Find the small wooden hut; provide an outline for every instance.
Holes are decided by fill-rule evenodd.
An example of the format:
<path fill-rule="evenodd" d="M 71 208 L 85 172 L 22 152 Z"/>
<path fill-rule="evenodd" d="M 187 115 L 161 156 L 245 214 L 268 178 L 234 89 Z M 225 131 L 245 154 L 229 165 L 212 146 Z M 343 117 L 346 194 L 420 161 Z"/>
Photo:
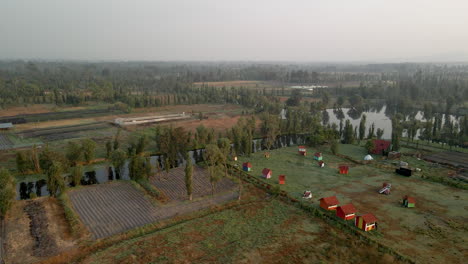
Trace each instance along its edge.
<path fill-rule="evenodd" d="M 250 162 L 247 162 L 243 163 L 243 170 L 247 172 L 251 171 L 252 167 L 251 163 Z"/>
<path fill-rule="evenodd" d="M 330 197 L 325 197 L 320 199 L 320 207 L 321 207 L 326 210 L 336 210 L 336 209 L 338 206 L 339 202 L 336 196 L 332 196 Z"/>
<path fill-rule="evenodd" d="M 341 218 L 345 220 L 350 220 L 354 218 L 357 211 L 353 204 L 350 204 L 352 203 L 337 207 L 336 211 L 336 215 Z"/>
<path fill-rule="evenodd" d="M 306 156 L 307 152 L 306 154 L 306 147 L 304 146 L 298 146 L 298 153 L 303 156 Z"/>
<path fill-rule="evenodd" d="M 377 228 L 377 218 L 372 214 L 369 213 L 361 216 L 357 216 L 355 219 L 355 226 L 365 231 L 369 231 Z"/>
<path fill-rule="evenodd" d="M 318 161 L 320 161 L 324 158 L 323 157 L 321 152 L 316 152 L 314 155 L 314 159 Z"/>
<path fill-rule="evenodd" d="M 270 169 L 266 168 L 265 167 L 262 171 L 262 176 L 266 179 L 270 179 L 271 177 L 272 171 Z"/>
<path fill-rule="evenodd" d="M 409 208 L 414 208 L 416 202 L 414 197 L 410 197 L 406 195 L 405 197 L 404 195 L 403 202 L 403 206 Z"/>

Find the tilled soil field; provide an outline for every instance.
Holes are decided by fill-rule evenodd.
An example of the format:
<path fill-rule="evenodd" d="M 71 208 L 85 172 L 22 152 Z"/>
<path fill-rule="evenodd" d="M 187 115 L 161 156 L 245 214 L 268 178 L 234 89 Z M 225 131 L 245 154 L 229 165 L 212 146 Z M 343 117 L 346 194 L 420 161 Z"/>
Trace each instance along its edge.
<path fill-rule="evenodd" d="M 423 157 L 425 160 L 451 166 L 459 168 L 463 168 L 468 169 L 468 153 L 452 152 L 448 151 L 450 152 L 442 152 L 429 155 Z"/>
<path fill-rule="evenodd" d="M 213 206 L 234 199 L 238 196 L 236 192 L 227 192 L 208 198 L 187 203 L 176 202 L 162 206 L 155 205 L 138 190 L 128 182 L 121 181 L 92 186 L 88 186 L 80 189 L 70 191 L 69 196 L 74 208 L 80 216 L 82 221 L 91 233 L 95 239 L 105 238 L 128 230 L 154 222 L 167 219 Z"/>
<path fill-rule="evenodd" d="M 0 150 L 7 149 L 12 148 L 10 147 L 14 144 L 13 143 L 7 136 L 8 135 L 2 134 L 0 132 Z"/>
<path fill-rule="evenodd" d="M 163 172 L 158 176 L 152 178 L 151 183 L 156 186 L 158 190 L 162 191 L 170 200 L 179 201 L 187 200 L 187 196 L 185 182 L 185 175 L 184 168 L 181 167 L 170 170 L 169 176 Z M 193 175 L 193 197 L 194 199 L 210 195 L 212 194 L 211 186 L 207 170 L 200 167 L 194 166 Z M 225 192 L 233 189 L 237 185 L 229 179 L 223 177 L 216 185 L 215 190 L 215 194 Z"/>
<path fill-rule="evenodd" d="M 104 122 L 95 122 L 95 123 L 75 125 L 71 126 L 57 127 L 37 129 L 26 130 L 17 134 L 24 137 L 40 137 L 47 141 L 59 140 L 77 137 L 77 133 L 83 131 L 95 130 L 107 128 L 111 127 L 111 124 Z"/>
<path fill-rule="evenodd" d="M 29 201 L 24 209 L 30 219 L 30 233 L 33 238 L 35 243 L 33 248 L 34 252 L 34 256 L 42 257 L 49 256 L 56 254 L 58 249 L 55 240 L 48 232 L 48 220 L 46 215 L 44 206 L 40 202 L 36 201 Z"/>

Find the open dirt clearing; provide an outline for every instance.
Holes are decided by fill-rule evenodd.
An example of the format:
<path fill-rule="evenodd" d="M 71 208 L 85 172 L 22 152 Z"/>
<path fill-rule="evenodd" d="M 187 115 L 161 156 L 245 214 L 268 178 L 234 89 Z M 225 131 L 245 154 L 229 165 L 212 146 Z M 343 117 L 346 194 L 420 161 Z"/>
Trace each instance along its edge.
<path fill-rule="evenodd" d="M 38 203 L 42 211 L 35 212 L 34 215 L 41 215 L 43 225 L 35 225 L 36 232 L 46 235 L 56 246 L 53 251 L 47 250 L 43 252 L 39 252 L 36 244 L 36 240 L 32 237 L 30 228 L 31 220 L 25 210 L 27 203 L 33 201 L 16 201 L 6 220 L 6 237 L 7 241 L 5 249 L 7 263 L 17 264 L 34 263 L 46 259 L 61 252 L 69 250 L 75 247 L 75 243 L 69 232 L 67 223 L 65 219 L 63 210 L 54 198 L 35 198 L 33 203 Z"/>
<path fill-rule="evenodd" d="M 219 204 L 237 198 L 237 193 L 233 192 L 229 192 L 205 199 L 190 202 L 178 203 L 173 203 L 165 205 L 158 205 L 147 197 L 129 182 L 120 181 L 84 187 L 68 192 L 69 196 L 74 208 L 80 216 L 82 221 L 91 233 L 95 239 L 105 238 L 134 228 L 162 220 L 168 219 L 180 215 L 193 212 Z"/>
<path fill-rule="evenodd" d="M 433 162 L 451 166 L 459 168 L 464 168 L 468 169 L 468 153 L 450 152 L 442 152 L 436 153 L 422 157 L 426 160 Z"/>

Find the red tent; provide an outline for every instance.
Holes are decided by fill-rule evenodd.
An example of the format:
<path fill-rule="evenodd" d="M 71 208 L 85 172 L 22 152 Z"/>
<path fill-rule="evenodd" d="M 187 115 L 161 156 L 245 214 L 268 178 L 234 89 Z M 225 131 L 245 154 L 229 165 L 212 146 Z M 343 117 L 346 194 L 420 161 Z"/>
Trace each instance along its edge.
<path fill-rule="evenodd" d="M 306 156 L 306 147 L 304 146 L 298 146 L 298 151 L 300 155 Z"/>
<path fill-rule="evenodd" d="M 373 140 L 373 143 L 374 147 L 371 152 L 373 154 L 377 154 L 382 155 L 384 151 L 388 151 L 389 147 L 390 148 L 391 143 L 390 141 L 375 139 L 377 140 Z"/>
<path fill-rule="evenodd" d="M 339 202 L 336 196 L 332 196 L 330 197 L 321 198 L 320 201 L 320 207 L 321 207 L 326 210 L 336 210 L 336 209 L 338 206 Z"/>
<path fill-rule="evenodd" d="M 341 218 L 345 220 L 350 220 L 354 218 L 357 211 L 353 204 L 346 204 L 348 205 L 339 206 L 336 211 L 336 215 Z"/>
<path fill-rule="evenodd" d="M 285 184 L 285 175 L 279 175 L 279 184 Z"/>
<path fill-rule="evenodd" d="M 349 170 L 349 166 L 344 165 L 340 165 L 339 168 L 339 173 L 342 174 L 348 174 Z"/>

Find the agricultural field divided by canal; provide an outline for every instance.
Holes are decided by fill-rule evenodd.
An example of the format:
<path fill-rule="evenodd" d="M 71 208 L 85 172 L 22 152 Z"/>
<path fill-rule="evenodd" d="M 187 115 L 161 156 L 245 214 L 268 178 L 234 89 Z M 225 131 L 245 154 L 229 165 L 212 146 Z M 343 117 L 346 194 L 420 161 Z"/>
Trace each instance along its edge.
<path fill-rule="evenodd" d="M 421 263 L 461 263 L 466 258 L 468 230 L 467 206 L 468 196 L 467 191 L 424 180 L 420 177 L 430 168 L 427 162 L 410 157 L 401 159 L 409 161 L 411 167 L 413 159 L 423 170 L 410 177 L 406 177 L 396 174 L 393 167 L 388 168 L 378 164 L 389 165 L 380 161 L 380 156 L 374 155 L 375 160 L 367 165 L 356 164 L 340 157 L 334 155 L 323 149 L 319 149 L 323 154 L 324 168 L 320 168 L 313 158 L 314 148 L 309 148 L 308 156 L 299 156 L 297 147 L 290 147 L 270 151 L 270 157 L 266 159 L 263 152 L 258 152 L 249 157 L 241 157 L 238 162 L 239 167 L 248 160 L 252 165 L 252 170 L 248 173 L 280 188 L 298 199 L 302 199 L 303 192 L 307 190 L 312 191 L 313 197 L 309 202 L 319 208 L 318 198 L 336 195 L 341 205 L 351 203 L 357 208 L 358 214 L 372 213 L 378 218 L 378 229 L 366 234 Z M 362 160 L 366 151 L 361 147 L 350 145 L 345 147 L 342 151 Z M 415 208 L 405 208 L 401 205 L 404 195 L 414 196 L 417 202 Z M 390 195 L 379 194 L 378 192 L 384 182 L 391 183 L 392 187 Z M 348 175 L 338 174 L 338 165 L 346 165 L 350 167 Z M 264 168 L 272 169 L 272 179 L 263 179 L 261 176 Z M 277 184 L 280 173 L 286 175 L 286 184 L 282 185 Z M 448 173 L 449 169 L 438 169 L 438 174 Z M 353 221 L 348 221 L 351 226 Z"/>

